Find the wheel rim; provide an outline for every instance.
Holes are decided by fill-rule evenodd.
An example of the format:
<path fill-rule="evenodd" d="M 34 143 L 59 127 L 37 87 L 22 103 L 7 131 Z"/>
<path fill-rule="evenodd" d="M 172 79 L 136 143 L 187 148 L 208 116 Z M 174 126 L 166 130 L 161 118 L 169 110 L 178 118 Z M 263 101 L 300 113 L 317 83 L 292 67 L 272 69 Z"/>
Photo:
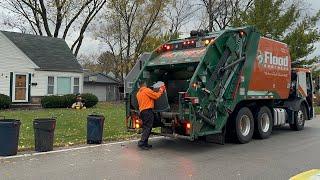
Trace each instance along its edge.
<path fill-rule="evenodd" d="M 297 123 L 299 126 L 303 125 L 304 121 L 304 114 L 302 110 L 299 110 L 297 116 Z"/>
<path fill-rule="evenodd" d="M 247 136 L 249 134 L 251 127 L 250 123 L 250 119 L 247 115 L 243 115 L 240 120 L 240 126 L 239 130 L 240 128 L 240 132 L 243 136 Z"/>
<path fill-rule="evenodd" d="M 261 118 L 261 122 L 260 126 L 261 124 L 261 129 L 264 133 L 268 132 L 268 131 L 270 127 L 270 119 L 268 114 L 267 113 L 263 113 L 265 114 L 262 114 Z"/>

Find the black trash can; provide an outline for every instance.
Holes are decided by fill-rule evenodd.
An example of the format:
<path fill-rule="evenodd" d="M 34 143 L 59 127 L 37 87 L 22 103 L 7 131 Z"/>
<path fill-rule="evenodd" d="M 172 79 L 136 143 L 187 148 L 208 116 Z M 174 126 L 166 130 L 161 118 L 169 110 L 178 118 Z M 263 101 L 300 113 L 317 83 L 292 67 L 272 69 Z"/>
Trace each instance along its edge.
<path fill-rule="evenodd" d="M 18 150 L 19 133 L 21 124 L 20 120 L 8 119 L 3 119 L 5 120 L 0 120 L 0 156 L 9 156 L 16 155 Z"/>
<path fill-rule="evenodd" d="M 54 132 L 56 125 L 56 119 L 52 118 L 48 118 L 46 119 L 35 119 L 33 122 L 34 131 L 35 145 L 35 151 L 40 152 L 44 152 L 51 151 L 53 150 L 54 138 Z"/>
<path fill-rule="evenodd" d="M 89 115 L 87 118 L 87 144 L 101 144 L 102 142 L 103 137 L 103 133 L 104 123 L 105 117 L 101 115 Z"/>

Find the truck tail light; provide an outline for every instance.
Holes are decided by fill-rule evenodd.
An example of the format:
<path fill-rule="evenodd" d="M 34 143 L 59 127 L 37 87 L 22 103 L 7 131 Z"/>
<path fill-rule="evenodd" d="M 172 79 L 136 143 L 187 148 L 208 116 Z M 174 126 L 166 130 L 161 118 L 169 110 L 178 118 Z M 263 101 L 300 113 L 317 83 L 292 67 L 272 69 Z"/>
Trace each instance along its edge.
<path fill-rule="evenodd" d="M 185 131 L 187 135 L 190 135 L 191 133 L 191 129 L 192 127 L 190 122 L 186 123 L 185 127 Z"/>
<path fill-rule="evenodd" d="M 164 46 L 163 44 L 163 49 L 164 51 L 168 51 L 172 49 L 174 47 L 172 45 L 166 44 Z"/>
<path fill-rule="evenodd" d="M 196 105 L 194 104 L 199 104 L 199 98 L 197 97 L 192 97 L 186 96 L 184 97 L 183 97 L 185 102 L 191 102 L 191 104 Z"/>
<path fill-rule="evenodd" d="M 199 98 L 197 97 L 195 97 L 191 99 L 191 103 L 194 104 L 199 104 Z"/>
<path fill-rule="evenodd" d="M 179 92 L 179 93 L 181 96 L 181 98 L 185 98 L 189 97 L 188 93 L 186 92 Z"/>
<path fill-rule="evenodd" d="M 189 129 L 191 128 L 191 124 L 189 123 L 187 123 L 186 128 Z"/>

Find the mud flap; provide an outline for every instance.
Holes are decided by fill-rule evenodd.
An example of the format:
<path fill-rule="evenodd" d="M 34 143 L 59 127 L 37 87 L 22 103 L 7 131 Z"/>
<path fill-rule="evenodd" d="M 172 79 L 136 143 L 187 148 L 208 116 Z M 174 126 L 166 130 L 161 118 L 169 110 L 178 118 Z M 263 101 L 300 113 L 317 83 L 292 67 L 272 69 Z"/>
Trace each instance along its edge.
<path fill-rule="evenodd" d="M 222 133 L 215 134 L 211 135 L 207 135 L 205 138 L 206 142 L 220 144 L 220 145 L 224 145 L 225 143 L 226 127 L 226 126 L 222 129 Z"/>

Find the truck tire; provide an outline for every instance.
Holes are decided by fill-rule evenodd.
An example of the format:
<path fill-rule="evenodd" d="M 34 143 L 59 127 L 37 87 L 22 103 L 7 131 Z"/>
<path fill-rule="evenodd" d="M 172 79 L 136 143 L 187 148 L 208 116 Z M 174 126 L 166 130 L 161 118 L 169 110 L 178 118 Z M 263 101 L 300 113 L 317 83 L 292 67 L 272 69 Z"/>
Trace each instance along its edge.
<path fill-rule="evenodd" d="M 265 106 L 264 106 L 260 108 L 256 114 L 255 112 L 255 124 L 254 137 L 260 139 L 264 139 L 269 138 L 272 132 L 273 125 L 273 121 L 272 114 L 269 108 Z"/>
<path fill-rule="evenodd" d="M 304 127 L 305 121 L 307 117 L 307 113 L 306 108 L 303 104 L 301 104 L 299 110 L 295 112 L 294 113 L 294 123 L 289 125 L 292 130 L 299 131 L 304 129 Z"/>
<path fill-rule="evenodd" d="M 244 144 L 249 142 L 252 138 L 254 131 L 254 121 L 253 116 L 249 108 L 245 107 L 242 107 L 238 112 L 236 116 L 235 123 L 235 127 L 236 139 L 238 143 Z"/>

